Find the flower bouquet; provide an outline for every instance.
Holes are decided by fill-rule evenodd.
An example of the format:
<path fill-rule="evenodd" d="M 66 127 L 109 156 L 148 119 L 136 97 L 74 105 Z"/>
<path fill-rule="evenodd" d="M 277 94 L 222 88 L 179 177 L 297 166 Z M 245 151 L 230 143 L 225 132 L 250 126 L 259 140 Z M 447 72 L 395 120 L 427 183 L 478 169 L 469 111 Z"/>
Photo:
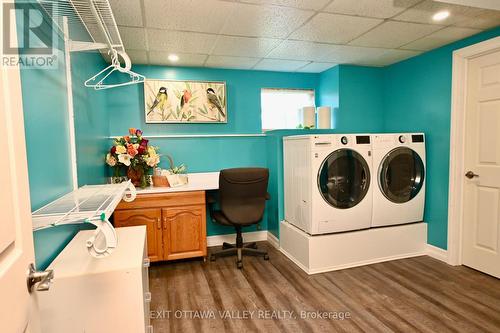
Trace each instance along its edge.
<path fill-rule="evenodd" d="M 150 185 L 150 178 L 148 175 L 151 170 L 159 164 L 160 158 L 155 147 L 148 145 L 149 141 L 142 136 L 143 132 L 139 129 L 129 128 L 129 135 L 116 138 L 114 144 L 106 156 L 106 162 L 114 171 L 114 177 L 120 177 L 125 168 L 127 176 L 135 186 L 146 187 Z"/>

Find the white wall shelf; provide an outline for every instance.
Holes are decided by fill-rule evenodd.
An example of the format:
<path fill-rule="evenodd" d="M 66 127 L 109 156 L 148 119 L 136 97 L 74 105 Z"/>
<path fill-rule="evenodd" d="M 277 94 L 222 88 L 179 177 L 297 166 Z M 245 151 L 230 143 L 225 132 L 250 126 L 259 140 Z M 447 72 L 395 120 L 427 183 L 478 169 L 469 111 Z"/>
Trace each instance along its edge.
<path fill-rule="evenodd" d="M 182 134 L 160 135 L 147 135 L 147 138 L 205 138 L 226 137 L 263 137 L 267 135 L 263 133 L 250 133 L 248 134 Z M 107 138 L 111 139 L 115 139 L 121 136 L 110 136 Z"/>

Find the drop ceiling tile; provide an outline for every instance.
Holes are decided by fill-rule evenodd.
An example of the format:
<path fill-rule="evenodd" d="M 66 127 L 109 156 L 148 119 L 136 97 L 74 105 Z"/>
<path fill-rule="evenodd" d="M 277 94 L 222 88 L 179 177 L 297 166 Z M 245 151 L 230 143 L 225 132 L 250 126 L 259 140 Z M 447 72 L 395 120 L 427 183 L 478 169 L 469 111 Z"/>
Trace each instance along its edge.
<path fill-rule="evenodd" d="M 297 72 L 312 73 L 320 73 L 333 67 L 337 65 L 338 64 L 333 63 L 313 62 L 303 67 L 298 69 Z"/>
<path fill-rule="evenodd" d="M 126 49 L 147 50 L 146 37 L 146 32 L 144 28 L 129 27 L 119 26 L 119 30 L 122 41 Z"/>
<path fill-rule="evenodd" d="M 358 38 L 348 44 L 352 45 L 373 47 L 392 48 L 397 48 L 429 34 L 442 28 L 441 26 L 412 23 L 406 22 L 388 21 L 384 23 Z"/>
<path fill-rule="evenodd" d="M 294 60 L 308 61 L 325 62 L 328 57 L 328 54 L 335 50 L 335 45 L 316 43 L 312 42 L 302 41 L 284 40 L 280 45 L 270 52 L 267 58 Z"/>
<path fill-rule="evenodd" d="M 257 70 L 278 71 L 283 71 L 292 72 L 308 64 L 310 62 L 304 61 L 287 60 L 271 59 L 262 59 L 253 69 Z"/>
<path fill-rule="evenodd" d="M 463 20 L 472 18 L 482 13 L 485 10 L 481 9 L 438 2 L 427 0 L 411 8 L 394 18 L 396 20 L 412 22 L 434 24 L 449 25 Z M 437 22 L 432 19 L 432 17 L 437 11 L 447 10 L 450 12 L 450 16 L 444 20 Z"/>
<path fill-rule="evenodd" d="M 288 7 L 270 6 L 262 6 L 239 3 L 235 3 L 235 9 L 229 17 L 221 32 L 222 34 L 255 37 L 264 37 L 281 38 L 285 37 L 301 25 L 310 17 L 315 13 L 312 11 L 307 11 Z"/>
<path fill-rule="evenodd" d="M 337 45 L 327 54 L 326 61 L 339 63 L 340 64 L 355 64 L 362 63 L 368 60 L 376 58 L 380 56 L 386 52 L 386 49 L 376 48 L 371 48 L 354 46 L 344 45 Z"/>
<path fill-rule="evenodd" d="M 500 26 L 500 11 L 487 10 L 477 16 L 473 18 L 469 18 L 458 21 L 455 25 L 460 27 L 464 27 L 482 29 L 488 29 Z"/>
<path fill-rule="evenodd" d="M 244 0 L 239 2 L 243 2 L 264 5 L 269 4 L 283 6 L 305 9 L 318 10 L 323 8 L 327 3 L 332 0 Z"/>
<path fill-rule="evenodd" d="M 251 69 L 261 58 L 243 57 L 221 56 L 214 55 L 210 55 L 207 60 L 205 66 L 210 67 L 223 68 L 246 69 Z"/>
<path fill-rule="evenodd" d="M 204 65 L 207 55 L 201 54 L 195 54 L 177 53 L 180 59 L 176 62 L 169 61 L 168 58 L 169 53 L 160 51 L 149 51 L 149 61 L 151 65 L 156 65 L 179 66 L 187 66 L 200 67 Z"/>
<path fill-rule="evenodd" d="M 212 54 L 217 55 L 239 56 L 254 57 L 260 58 L 265 56 L 282 41 L 278 39 L 245 37 L 225 36 L 220 35 L 215 44 Z"/>
<path fill-rule="evenodd" d="M 133 65 L 140 64 L 148 64 L 148 62 L 147 51 L 143 50 L 138 50 L 126 49 L 126 52 L 127 54 L 130 58 Z"/>
<path fill-rule="evenodd" d="M 396 1 L 392 0 L 339 0 L 335 0 L 329 5 L 328 5 L 324 11 L 329 12 L 352 15 L 381 18 L 389 18 L 400 13 L 409 7 L 410 7 L 422 0 L 400 0 Z"/>
<path fill-rule="evenodd" d="M 202 54 L 209 54 L 215 43 L 217 36 L 215 35 L 190 32 L 185 32 L 151 29 L 147 29 L 147 35 L 149 50 L 156 51 Z"/>
<path fill-rule="evenodd" d="M 290 39 L 322 42 L 344 44 L 361 35 L 382 22 L 383 20 L 379 19 L 350 16 L 325 13 L 320 13 L 291 35 Z"/>
<path fill-rule="evenodd" d="M 235 4 L 227 1 L 207 0 L 200 1 L 198 0 L 144 0 L 146 24 L 147 27 L 175 30 L 195 31 L 209 33 L 218 33 L 224 24 L 226 19 L 230 14 Z"/>
<path fill-rule="evenodd" d="M 110 4 L 113 14 L 118 25 L 122 25 L 139 27 L 143 27 L 142 13 L 141 6 L 141 2 L 136 0 L 110 0 Z"/>
<path fill-rule="evenodd" d="M 447 27 L 432 34 L 412 42 L 401 47 L 402 49 L 415 50 L 425 51 L 442 46 L 478 33 L 482 30 L 475 29 L 455 27 Z"/>
<path fill-rule="evenodd" d="M 361 65 L 370 66 L 387 66 L 418 55 L 423 52 L 404 50 L 398 50 L 394 49 L 392 50 L 387 50 L 382 54 L 376 57 L 372 57 L 372 58 L 365 61 L 360 61 L 355 64 Z"/>

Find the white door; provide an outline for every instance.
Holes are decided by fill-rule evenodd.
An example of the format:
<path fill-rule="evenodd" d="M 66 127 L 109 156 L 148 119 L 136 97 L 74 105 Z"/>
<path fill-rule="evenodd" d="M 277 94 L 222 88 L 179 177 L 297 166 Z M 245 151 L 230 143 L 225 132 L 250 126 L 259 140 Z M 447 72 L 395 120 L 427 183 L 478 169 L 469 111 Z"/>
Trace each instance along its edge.
<path fill-rule="evenodd" d="M 465 169 L 467 173 L 464 177 L 464 204 L 462 260 L 463 264 L 491 275 L 500 278 L 500 49 L 494 52 L 471 59 L 468 64 L 467 81 L 467 96 L 465 144 Z"/>
<path fill-rule="evenodd" d="M 25 146 L 23 113 L 19 69 L 14 67 L 6 67 L 2 64 L 0 68 L 0 132 L 2 148 L 0 162 L 0 323 L 0 332 L 39 332 L 38 311 L 35 293 L 29 294 L 27 286 L 27 279 L 28 265 L 34 261 L 34 250 L 33 246 L 27 163 Z M 2 15 L 0 15 L 0 26 L 3 26 Z"/>

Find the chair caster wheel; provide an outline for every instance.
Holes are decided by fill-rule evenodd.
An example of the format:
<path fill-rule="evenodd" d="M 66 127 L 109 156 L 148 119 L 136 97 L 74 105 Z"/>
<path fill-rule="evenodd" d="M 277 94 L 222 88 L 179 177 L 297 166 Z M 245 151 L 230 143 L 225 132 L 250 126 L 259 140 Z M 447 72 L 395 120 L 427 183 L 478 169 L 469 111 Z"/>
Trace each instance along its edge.
<path fill-rule="evenodd" d="M 241 261 L 238 261 L 237 263 L 237 267 L 238 269 L 242 269 L 243 267 L 243 265 Z"/>
<path fill-rule="evenodd" d="M 269 260 L 269 256 L 268 255 L 264 255 L 263 259 L 264 257 L 264 260 L 267 260 L 265 261 Z"/>
<path fill-rule="evenodd" d="M 213 255 L 210 255 L 210 261 L 212 261 L 212 262 L 216 260 L 216 259 L 215 255 L 211 254 Z"/>

